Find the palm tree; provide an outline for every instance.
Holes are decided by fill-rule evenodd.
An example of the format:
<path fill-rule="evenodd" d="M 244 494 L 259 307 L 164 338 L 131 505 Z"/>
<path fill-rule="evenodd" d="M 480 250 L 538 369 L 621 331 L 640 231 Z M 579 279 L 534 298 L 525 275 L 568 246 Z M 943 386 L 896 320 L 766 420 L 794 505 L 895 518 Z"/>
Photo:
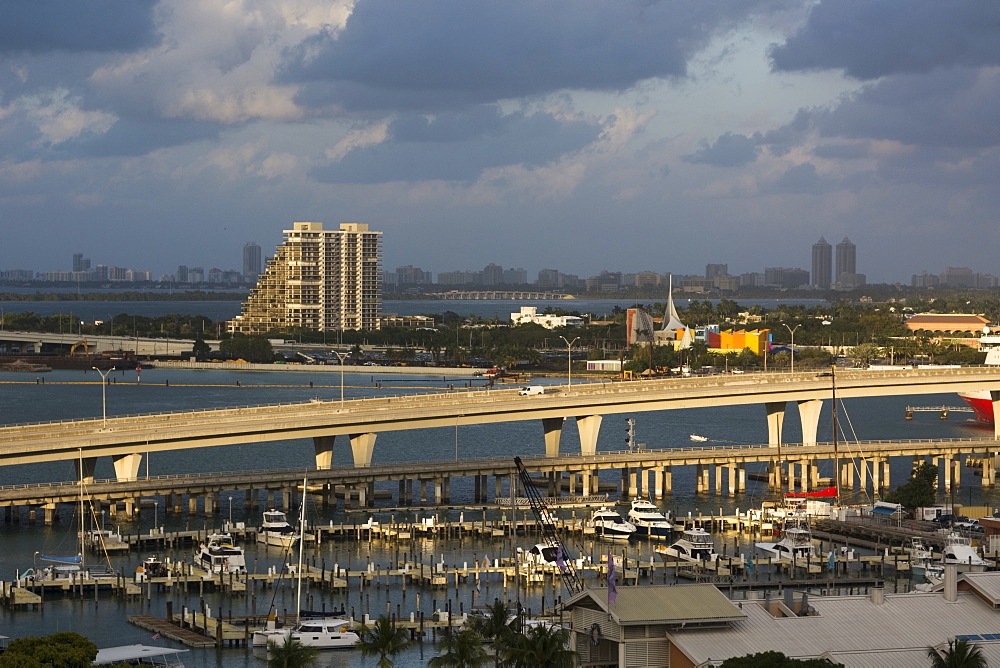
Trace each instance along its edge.
<path fill-rule="evenodd" d="M 468 622 L 468 626 L 479 634 L 481 638 L 490 643 L 495 654 L 499 655 L 506 642 L 507 637 L 514 633 L 514 627 L 516 620 L 510 621 L 510 614 L 504 601 L 495 599 L 493 604 L 488 607 L 485 615 L 471 615 Z"/>
<path fill-rule="evenodd" d="M 500 651 L 504 665 L 513 668 L 532 668 L 538 666 L 545 666 L 549 668 L 570 668 L 575 665 L 577 653 L 569 648 L 570 636 L 569 631 L 556 625 L 537 624 L 523 634 L 512 634 L 508 639 L 507 645 Z"/>
<path fill-rule="evenodd" d="M 988 665 L 981 648 L 965 639 L 948 641 L 948 648 L 940 652 L 933 647 L 928 648 L 928 655 L 932 660 L 932 668 L 987 668 Z"/>
<path fill-rule="evenodd" d="M 389 616 L 381 615 L 372 627 L 362 626 L 360 634 L 360 638 L 356 644 L 364 656 L 378 656 L 379 660 L 376 665 L 380 668 L 386 668 L 395 664 L 390 657 L 395 656 L 413 644 L 407 637 L 405 630 L 399 628 Z"/>
<path fill-rule="evenodd" d="M 447 633 L 437 645 L 440 655 L 429 660 L 428 665 L 432 667 L 479 668 L 489 662 L 489 656 L 483 645 L 483 639 L 475 630 L 467 629 L 452 633 Z"/>
<path fill-rule="evenodd" d="M 288 634 L 282 644 L 272 639 L 267 642 L 268 662 L 268 668 L 299 668 L 312 665 L 316 662 L 319 652 L 318 648 L 305 646 L 297 639 Z"/>

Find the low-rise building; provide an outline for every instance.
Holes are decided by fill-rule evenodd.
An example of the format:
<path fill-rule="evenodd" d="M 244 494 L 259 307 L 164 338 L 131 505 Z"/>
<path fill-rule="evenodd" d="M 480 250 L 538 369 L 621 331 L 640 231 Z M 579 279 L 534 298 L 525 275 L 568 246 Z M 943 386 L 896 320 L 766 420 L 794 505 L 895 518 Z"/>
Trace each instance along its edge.
<path fill-rule="evenodd" d="M 619 587 L 613 603 L 609 603 L 608 589 L 589 589 L 570 598 L 564 606 L 571 619 L 574 645 L 581 666 L 665 666 L 687 668 L 718 665 L 730 658 L 775 651 L 795 659 L 825 659 L 844 666 L 910 666 L 929 665 L 928 650 L 946 648 L 949 641 L 962 638 L 975 643 L 991 666 L 1000 664 L 1000 572 L 956 574 L 954 567 L 948 567 L 941 591 L 886 594 L 882 587 L 873 587 L 868 595 L 810 596 L 790 590 L 760 598 L 731 602 L 713 584 Z"/>
<path fill-rule="evenodd" d="M 549 329 L 553 329 L 559 327 L 578 327 L 584 324 L 583 318 L 579 316 L 561 316 L 549 314 L 539 314 L 536 307 L 521 307 L 520 312 L 511 314 L 511 320 L 512 324 L 517 325 L 527 323 L 533 323 L 541 325 Z"/>

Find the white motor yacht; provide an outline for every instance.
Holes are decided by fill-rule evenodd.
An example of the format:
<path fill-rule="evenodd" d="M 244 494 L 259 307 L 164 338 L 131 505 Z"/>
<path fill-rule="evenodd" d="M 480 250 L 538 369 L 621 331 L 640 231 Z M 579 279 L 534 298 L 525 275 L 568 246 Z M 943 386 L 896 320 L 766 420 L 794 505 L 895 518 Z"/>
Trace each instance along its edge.
<path fill-rule="evenodd" d="M 651 501 L 641 498 L 632 500 L 627 518 L 636 528 L 638 534 L 654 537 L 668 537 L 674 529 L 669 516 L 669 511 L 664 515 Z"/>
<path fill-rule="evenodd" d="M 224 574 L 243 574 L 247 572 L 243 548 L 236 546 L 230 534 L 212 534 L 208 536 L 206 542 L 201 543 L 195 555 L 195 561 L 209 572 Z"/>
<path fill-rule="evenodd" d="M 809 559 L 818 558 L 817 548 L 812 541 L 812 536 L 807 517 L 785 517 L 785 523 L 782 537 L 776 542 L 756 542 L 756 548 L 772 558 L 783 559 Z"/>
<path fill-rule="evenodd" d="M 257 540 L 266 544 L 281 547 L 291 547 L 299 538 L 291 524 L 288 524 L 286 513 L 273 509 L 264 512 L 262 524 L 257 535 Z"/>
<path fill-rule="evenodd" d="M 653 549 L 665 558 L 672 558 L 694 562 L 717 561 L 719 557 L 710 534 L 700 527 L 685 529 L 680 538 L 669 546 L 656 545 Z"/>
<path fill-rule="evenodd" d="M 971 539 L 953 532 L 945 540 L 945 545 L 941 561 L 943 565 L 955 564 L 959 573 L 970 572 L 983 572 L 986 568 L 996 565 L 993 560 L 983 558 L 971 544 Z"/>
<path fill-rule="evenodd" d="M 605 538 L 614 539 L 626 540 L 636 533 L 636 526 L 622 518 L 618 512 L 604 507 L 602 507 L 592 513 L 591 522 L 595 529 L 596 534 Z"/>
<path fill-rule="evenodd" d="M 322 619 L 303 619 L 293 626 L 286 628 L 274 628 L 274 620 L 269 620 L 267 628 L 255 631 L 252 638 L 252 645 L 256 647 L 262 647 L 267 645 L 270 640 L 280 645 L 284 643 L 287 637 L 297 640 L 304 646 L 325 649 L 353 648 L 359 639 L 358 634 L 350 629 L 351 621 L 343 618 L 324 618 Z"/>

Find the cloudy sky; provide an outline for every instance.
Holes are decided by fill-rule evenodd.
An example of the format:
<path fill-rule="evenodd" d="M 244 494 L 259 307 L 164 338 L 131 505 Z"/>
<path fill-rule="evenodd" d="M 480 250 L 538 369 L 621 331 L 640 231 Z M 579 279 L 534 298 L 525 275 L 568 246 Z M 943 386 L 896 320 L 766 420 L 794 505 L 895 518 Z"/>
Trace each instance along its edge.
<path fill-rule="evenodd" d="M 432 272 L 480 268 L 491 262 L 535 272 L 545 267 L 589 277 L 603 269 L 701 274 L 706 263 L 727 263 L 734 274 L 775 266 L 810 267 L 810 247 L 821 235 L 834 245 L 846 235 L 858 245 L 858 268 L 873 282 L 908 282 L 911 273 L 960 265 L 1000 276 L 996 243 L 1000 193 L 1000 2 L 940 0 L 667 0 L 356 0 L 0 0 L 0 269 L 69 270 L 74 251 L 100 263 L 172 273 L 178 264 L 239 269 L 243 243 L 254 239 L 270 253 L 292 221 L 365 222 L 384 233 L 384 267 L 414 264 Z"/>

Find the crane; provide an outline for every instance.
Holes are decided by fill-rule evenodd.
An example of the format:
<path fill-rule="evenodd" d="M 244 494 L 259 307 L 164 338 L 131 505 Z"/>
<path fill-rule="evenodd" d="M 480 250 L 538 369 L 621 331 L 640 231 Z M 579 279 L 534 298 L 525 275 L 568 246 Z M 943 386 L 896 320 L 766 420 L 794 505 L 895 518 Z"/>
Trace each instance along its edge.
<path fill-rule="evenodd" d="M 573 564 L 573 560 L 559 537 L 543 499 L 535 486 L 531 484 L 531 479 L 520 458 L 515 456 L 514 460 L 521 483 L 535 519 L 540 534 L 545 542 L 561 551 L 562 558 L 558 565 L 563 584 L 571 596 L 583 591 L 583 586 Z"/>

